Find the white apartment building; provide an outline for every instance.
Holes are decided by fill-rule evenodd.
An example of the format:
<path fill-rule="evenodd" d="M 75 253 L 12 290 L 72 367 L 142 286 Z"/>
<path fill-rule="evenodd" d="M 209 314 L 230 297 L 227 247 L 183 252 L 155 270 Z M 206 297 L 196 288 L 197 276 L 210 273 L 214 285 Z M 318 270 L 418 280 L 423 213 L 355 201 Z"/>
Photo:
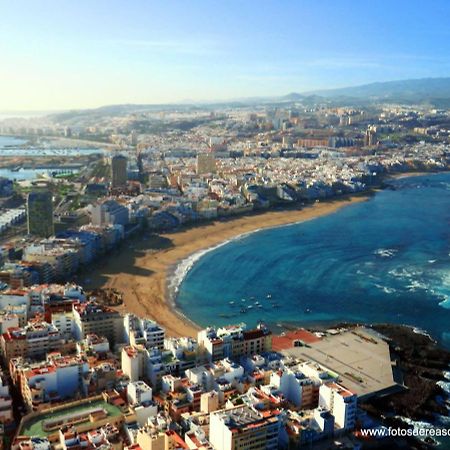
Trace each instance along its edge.
<path fill-rule="evenodd" d="M 319 407 L 329 410 L 335 419 L 335 425 L 337 429 L 352 430 L 355 426 L 357 407 L 357 395 L 337 383 L 332 382 L 324 384 L 319 388 Z"/>

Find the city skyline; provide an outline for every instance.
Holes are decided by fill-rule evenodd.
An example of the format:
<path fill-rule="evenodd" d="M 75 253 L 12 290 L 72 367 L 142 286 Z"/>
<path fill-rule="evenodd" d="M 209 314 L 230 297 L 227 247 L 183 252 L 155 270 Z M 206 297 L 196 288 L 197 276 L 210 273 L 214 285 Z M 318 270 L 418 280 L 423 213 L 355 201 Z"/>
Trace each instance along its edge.
<path fill-rule="evenodd" d="M 137 1 L 128 6 L 118 2 L 78 2 L 60 9 L 51 1 L 37 3 L 23 1 L 3 6 L 0 46 L 4 69 L 0 74 L 1 111 L 53 110 L 89 108 L 122 103 L 170 103 L 188 101 L 227 100 L 245 97 L 283 95 L 289 92 L 359 85 L 372 82 L 412 78 L 441 77 L 450 74 L 448 29 L 446 25 L 450 11 L 450 6 L 442 1 L 433 3 L 433 9 L 425 9 L 423 1 L 397 2 L 394 6 L 383 1 L 370 5 L 352 2 L 286 2 L 282 5 L 271 2 L 247 2 L 244 6 L 232 1 L 225 4 L 199 1 L 186 4 L 178 1 L 162 4 Z"/>

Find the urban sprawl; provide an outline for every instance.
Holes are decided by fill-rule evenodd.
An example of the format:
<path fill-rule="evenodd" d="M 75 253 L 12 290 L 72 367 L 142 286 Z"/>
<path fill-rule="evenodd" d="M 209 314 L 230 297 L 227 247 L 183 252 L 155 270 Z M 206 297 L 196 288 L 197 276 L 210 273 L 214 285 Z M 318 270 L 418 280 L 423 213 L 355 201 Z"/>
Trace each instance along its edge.
<path fill-rule="evenodd" d="M 242 324 L 202 329 L 195 337 L 171 337 L 156 321 L 118 311 L 122 293 L 104 289 L 89 291 L 83 287 L 89 268 L 106 258 L 117 257 L 125 241 L 136 236 L 177 230 L 184 226 L 280 208 L 307 208 L 311 204 L 380 187 L 392 174 L 449 170 L 450 157 L 450 111 L 421 106 L 379 105 L 364 108 L 320 106 L 308 107 L 294 100 L 277 105 L 167 108 L 163 109 L 104 111 L 95 115 L 64 113 L 37 119 L 10 119 L 0 122 L 0 136 L 19 137 L 21 141 L 0 148 L 1 166 L 13 175 L 0 178 L 0 339 L 3 371 L 0 378 L 0 420 L 5 441 L 14 449 L 250 449 L 309 448 L 331 441 L 343 448 L 359 448 L 359 430 L 379 426 L 358 406 L 367 399 L 404 389 L 385 337 L 368 327 L 337 328 L 318 332 L 297 329 L 275 337 L 263 322 L 251 329 Z M 38 176 L 24 180 L 14 177 L 26 168 L 37 171 Z"/>

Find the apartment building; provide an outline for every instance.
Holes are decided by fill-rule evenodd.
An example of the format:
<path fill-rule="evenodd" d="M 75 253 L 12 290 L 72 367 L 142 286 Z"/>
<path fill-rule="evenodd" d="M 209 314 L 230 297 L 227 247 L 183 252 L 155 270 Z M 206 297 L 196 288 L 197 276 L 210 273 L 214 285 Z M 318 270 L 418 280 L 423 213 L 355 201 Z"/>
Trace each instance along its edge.
<path fill-rule="evenodd" d="M 335 427 L 338 429 L 351 430 L 355 427 L 357 407 L 357 395 L 337 383 L 332 382 L 324 384 L 320 387 L 319 394 L 319 407 L 321 407 L 329 410 L 335 419 Z"/>
<path fill-rule="evenodd" d="M 0 343 L 4 358 L 8 363 L 12 358 L 21 357 L 35 359 L 44 358 L 46 354 L 52 351 L 59 351 L 65 353 L 75 349 L 75 343 L 66 339 L 62 333 L 57 329 L 55 325 L 43 322 L 28 323 L 24 328 L 11 328 L 0 336 Z"/>
<path fill-rule="evenodd" d="M 74 303 L 73 308 L 74 322 L 73 333 L 76 340 L 82 340 L 89 334 L 95 334 L 99 336 L 103 336 L 107 338 L 111 344 L 111 346 L 123 342 L 123 318 L 118 312 L 110 308 L 90 302 L 88 303 Z"/>
<path fill-rule="evenodd" d="M 212 412 L 210 416 L 210 441 L 215 450 L 229 450 L 249 448 L 253 450 L 263 449 L 270 450 L 278 449 L 280 422 L 276 413 L 269 412 L 265 413 L 261 413 L 248 406 L 239 406 L 233 408 Z"/>

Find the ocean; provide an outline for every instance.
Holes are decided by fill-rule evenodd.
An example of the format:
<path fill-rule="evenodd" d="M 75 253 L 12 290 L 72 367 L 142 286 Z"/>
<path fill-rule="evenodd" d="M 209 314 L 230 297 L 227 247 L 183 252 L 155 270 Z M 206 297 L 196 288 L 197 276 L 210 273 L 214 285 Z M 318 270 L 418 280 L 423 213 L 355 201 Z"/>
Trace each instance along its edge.
<path fill-rule="evenodd" d="M 444 346 L 450 349 L 450 172 L 392 180 L 393 189 L 386 189 L 377 193 L 367 201 L 350 205 L 332 214 L 305 222 L 256 232 L 233 240 L 210 251 L 195 255 L 181 263 L 176 274 L 185 274 L 180 284 L 175 286 L 177 307 L 188 317 L 202 326 L 246 322 L 250 327 L 261 320 L 269 324 L 275 331 L 294 326 L 329 325 L 341 322 L 379 323 L 384 322 L 410 325 L 430 334 Z"/>

